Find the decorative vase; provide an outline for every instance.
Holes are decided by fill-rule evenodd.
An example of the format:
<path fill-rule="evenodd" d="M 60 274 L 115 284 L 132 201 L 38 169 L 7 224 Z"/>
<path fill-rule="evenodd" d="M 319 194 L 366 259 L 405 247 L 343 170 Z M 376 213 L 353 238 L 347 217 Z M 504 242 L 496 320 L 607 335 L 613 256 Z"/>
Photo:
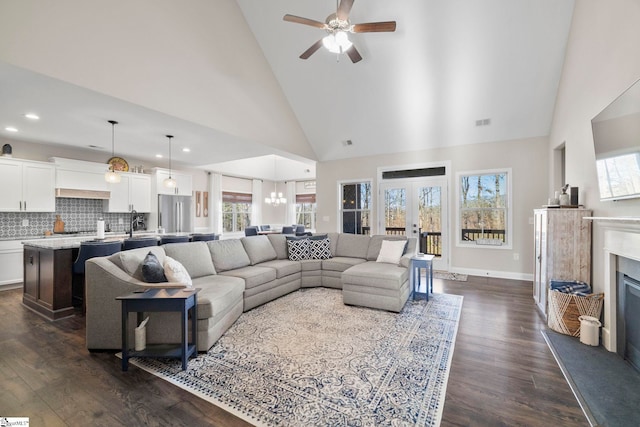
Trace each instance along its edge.
<path fill-rule="evenodd" d="M 571 201 L 571 197 L 570 195 L 566 193 L 562 193 L 559 198 L 559 202 L 560 206 L 569 206 Z"/>

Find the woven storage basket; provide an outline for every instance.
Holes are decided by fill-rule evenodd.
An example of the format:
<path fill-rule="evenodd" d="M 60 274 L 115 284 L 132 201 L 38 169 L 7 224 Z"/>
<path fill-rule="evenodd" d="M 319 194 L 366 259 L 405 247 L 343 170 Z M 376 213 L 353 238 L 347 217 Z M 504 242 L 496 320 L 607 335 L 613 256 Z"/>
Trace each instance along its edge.
<path fill-rule="evenodd" d="M 560 292 L 555 290 L 549 290 L 548 307 L 548 326 L 553 330 L 560 333 L 576 337 L 580 337 L 580 325 L 579 316 L 584 315 L 593 317 L 599 319 L 602 311 L 604 295 L 603 293 L 594 294 L 583 296 Z"/>

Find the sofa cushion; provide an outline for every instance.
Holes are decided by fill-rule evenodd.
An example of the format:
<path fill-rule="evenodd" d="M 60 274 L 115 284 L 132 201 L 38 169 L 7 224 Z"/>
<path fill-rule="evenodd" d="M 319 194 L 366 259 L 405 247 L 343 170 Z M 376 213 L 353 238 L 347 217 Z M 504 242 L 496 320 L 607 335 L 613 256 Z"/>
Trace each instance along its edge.
<path fill-rule="evenodd" d="M 214 276 L 203 277 L 193 280 L 193 286 L 201 288 L 197 296 L 198 304 L 197 315 L 199 319 L 208 319 L 226 311 L 235 301 L 242 298 L 244 290 L 244 282 L 241 278 L 219 275 Z"/>
<path fill-rule="evenodd" d="M 404 252 L 406 245 L 406 241 L 402 240 L 390 241 L 392 240 L 383 240 L 379 254 L 375 262 L 394 264 L 398 264 Z"/>
<path fill-rule="evenodd" d="M 174 259 L 166 255 L 164 263 L 164 272 L 169 282 L 178 283 L 183 284 L 188 287 L 192 287 L 192 280 L 188 273 L 186 269 L 181 263 Z"/>
<path fill-rule="evenodd" d="M 330 239 L 325 235 L 318 235 L 316 236 L 311 236 L 309 240 L 309 259 L 317 259 L 322 260 L 331 258 Z"/>
<path fill-rule="evenodd" d="M 246 252 L 242 243 L 239 239 L 229 239 L 227 240 L 219 240 L 206 242 L 212 257 L 215 269 L 218 273 L 239 268 L 245 267 L 250 265 L 250 259 Z"/>
<path fill-rule="evenodd" d="M 292 261 L 300 261 L 304 260 L 309 259 L 309 238 L 305 237 L 297 238 L 298 237 L 287 236 L 288 259 Z"/>
<path fill-rule="evenodd" d="M 284 260 L 271 260 L 260 264 L 261 267 L 265 267 L 274 268 L 276 271 L 276 278 L 278 279 L 298 273 L 301 271 L 301 263 L 296 261 Z"/>
<path fill-rule="evenodd" d="M 407 240 L 406 236 L 380 235 L 373 235 L 370 239 L 366 260 L 373 261 L 377 260 L 383 241 L 387 240 L 394 241 L 401 240 L 405 241 Z"/>
<path fill-rule="evenodd" d="M 352 267 L 342 273 L 342 280 L 345 285 L 350 284 L 399 291 L 408 279 L 408 271 L 406 268 L 380 263 L 368 261 L 368 262 L 359 264 Z"/>
<path fill-rule="evenodd" d="M 342 272 L 353 266 L 366 262 L 367 261 L 361 258 L 343 257 L 334 257 L 327 260 L 322 260 L 322 270 Z"/>
<path fill-rule="evenodd" d="M 282 234 L 269 234 L 267 236 L 275 251 L 277 255 L 277 259 L 287 259 L 288 257 L 286 238 L 286 235 Z"/>
<path fill-rule="evenodd" d="M 333 256 L 358 258 L 367 259 L 367 254 L 370 238 L 369 236 L 363 235 L 357 235 L 342 233 L 338 240 L 335 252 L 331 251 Z"/>
<path fill-rule="evenodd" d="M 260 235 L 258 236 L 243 237 L 241 241 L 252 265 L 267 261 L 272 260 L 277 258 L 277 254 L 267 236 Z"/>
<path fill-rule="evenodd" d="M 145 247 L 119 252 L 111 256 L 118 259 L 111 259 L 115 262 L 128 274 L 137 280 L 144 281 L 142 273 L 142 264 L 148 253 L 151 252 L 157 257 L 160 263 L 164 263 L 165 252 L 162 247 Z"/>
<path fill-rule="evenodd" d="M 227 271 L 220 273 L 227 276 L 238 277 L 244 279 L 245 283 L 245 290 L 247 290 L 264 284 L 276 280 L 276 270 L 272 268 L 257 266 L 248 266 Z"/>
<path fill-rule="evenodd" d="M 142 270 L 143 281 L 149 283 L 159 283 L 168 281 L 164 272 L 163 264 L 159 261 L 157 257 L 153 252 L 149 251 L 142 263 Z"/>
<path fill-rule="evenodd" d="M 166 255 L 178 261 L 185 267 L 191 278 L 196 278 L 216 274 L 211 255 L 205 241 L 195 241 L 197 242 L 177 243 L 171 243 L 163 245 Z"/>

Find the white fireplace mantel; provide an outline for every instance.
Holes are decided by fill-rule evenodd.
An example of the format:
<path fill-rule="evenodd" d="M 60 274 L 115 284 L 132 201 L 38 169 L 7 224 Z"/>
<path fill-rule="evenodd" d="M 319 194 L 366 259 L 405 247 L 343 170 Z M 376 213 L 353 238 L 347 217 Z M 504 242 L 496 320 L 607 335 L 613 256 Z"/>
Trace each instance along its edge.
<path fill-rule="evenodd" d="M 617 257 L 623 257 L 640 261 L 640 217 L 591 217 L 586 218 L 602 224 L 604 233 L 604 249 L 603 277 L 604 297 L 604 323 L 602 331 L 602 343 L 607 350 L 615 352 L 617 344 L 616 318 L 617 302 Z"/>

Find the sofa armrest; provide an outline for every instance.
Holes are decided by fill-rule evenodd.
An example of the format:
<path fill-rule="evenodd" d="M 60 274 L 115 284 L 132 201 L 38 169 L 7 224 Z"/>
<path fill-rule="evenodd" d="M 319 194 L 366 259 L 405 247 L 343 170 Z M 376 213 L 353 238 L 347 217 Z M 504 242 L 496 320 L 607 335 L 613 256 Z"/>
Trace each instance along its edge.
<path fill-rule="evenodd" d="M 115 298 L 141 289 L 148 284 L 133 278 L 106 257 L 91 258 L 86 263 L 85 277 L 86 323 L 86 347 L 91 350 L 98 350 L 117 349 L 121 348 L 121 302 Z M 130 323 L 135 324 L 136 320 L 135 313 L 131 313 Z"/>

